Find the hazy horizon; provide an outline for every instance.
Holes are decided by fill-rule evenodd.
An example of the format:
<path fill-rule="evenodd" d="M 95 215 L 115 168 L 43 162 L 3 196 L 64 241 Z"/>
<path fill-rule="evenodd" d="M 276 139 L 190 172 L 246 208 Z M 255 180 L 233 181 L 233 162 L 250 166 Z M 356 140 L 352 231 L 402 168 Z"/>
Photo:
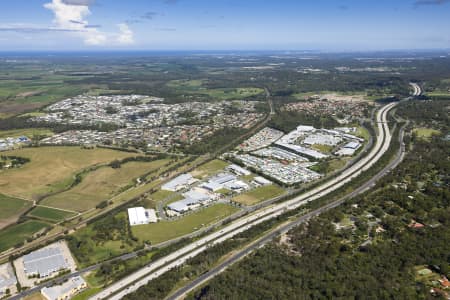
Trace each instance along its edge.
<path fill-rule="evenodd" d="M 119 1 L 91 0 L 15 0 L 1 3 L 0 46 L 3 51 L 195 51 L 287 51 L 300 51 L 304 49 L 327 52 L 394 51 L 450 49 L 450 17 L 450 0 L 411 0 L 389 1 L 323 0 L 311 2 L 289 0 L 281 1 L 263 1 L 249 0 L 244 2 L 235 0 L 220 1 L 190 0 Z"/>

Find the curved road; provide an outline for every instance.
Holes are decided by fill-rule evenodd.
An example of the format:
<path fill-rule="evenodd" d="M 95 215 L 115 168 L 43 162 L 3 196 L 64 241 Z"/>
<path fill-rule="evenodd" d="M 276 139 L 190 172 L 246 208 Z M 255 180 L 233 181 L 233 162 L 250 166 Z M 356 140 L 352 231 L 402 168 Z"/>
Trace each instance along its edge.
<path fill-rule="evenodd" d="M 244 258 L 252 252 L 270 242 L 276 237 L 280 235 L 288 232 L 288 231 L 313 217 L 317 216 L 324 212 L 340 205 L 346 200 L 354 197 L 370 189 L 379 179 L 387 174 L 403 160 L 405 153 L 405 147 L 403 143 L 403 139 L 405 124 L 400 131 L 399 138 L 400 148 L 396 155 L 395 159 L 390 162 L 387 166 L 365 183 L 349 194 L 320 208 L 313 211 L 302 216 L 296 220 L 281 226 L 271 231 L 256 241 L 245 247 L 234 254 L 219 265 L 208 271 L 176 291 L 166 298 L 168 300 L 175 300 L 182 299 L 190 292 L 198 288 L 227 269 L 229 267 Z"/>
<path fill-rule="evenodd" d="M 397 103 L 391 103 L 381 108 L 378 112 L 376 118 L 378 130 L 378 137 L 376 144 L 368 155 L 353 165 L 340 175 L 322 185 L 292 199 L 257 211 L 253 214 L 244 217 L 226 226 L 219 231 L 210 234 L 197 241 L 190 244 L 152 263 L 108 287 L 98 294 L 90 298 L 91 300 L 98 299 L 120 299 L 124 296 L 136 290 L 150 281 L 171 269 L 182 264 L 190 258 L 205 250 L 210 246 L 221 242 L 260 223 L 280 215 L 286 211 L 295 209 L 309 202 L 317 199 L 338 189 L 374 165 L 388 149 L 391 141 L 391 136 L 387 122 L 387 114 Z"/>

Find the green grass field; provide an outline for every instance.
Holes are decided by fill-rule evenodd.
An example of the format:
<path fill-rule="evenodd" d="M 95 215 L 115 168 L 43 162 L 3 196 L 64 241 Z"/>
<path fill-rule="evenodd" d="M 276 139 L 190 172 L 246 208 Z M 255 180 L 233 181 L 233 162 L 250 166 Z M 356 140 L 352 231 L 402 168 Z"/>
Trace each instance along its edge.
<path fill-rule="evenodd" d="M 208 80 L 174 80 L 167 83 L 168 87 L 178 90 L 180 92 L 206 95 L 214 99 L 221 100 L 238 100 L 246 98 L 257 95 L 263 94 L 264 90 L 260 88 L 249 87 L 241 88 L 225 88 L 207 89 L 204 85 Z"/>
<path fill-rule="evenodd" d="M 253 88 L 247 87 L 249 88 L 231 88 L 204 90 L 199 92 L 208 95 L 212 98 L 222 100 L 238 100 L 243 99 L 254 96 L 259 95 L 264 93 L 264 90 L 259 88 Z"/>
<path fill-rule="evenodd" d="M 36 148 L 26 148 L 3 152 L 2 155 L 12 155 L 29 158 L 31 161 L 20 168 L 6 170 L 0 173 L 0 193 L 4 193 L 10 195 L 29 199 L 36 198 L 41 195 L 60 190 L 67 187 L 73 181 L 73 177 L 76 172 L 93 165 L 98 164 L 107 163 L 116 159 L 121 159 L 131 156 L 135 154 L 106 149 L 83 149 L 79 147 L 40 147 Z"/>
<path fill-rule="evenodd" d="M 370 134 L 368 130 L 363 127 L 359 126 L 356 126 L 357 130 L 356 129 L 356 133 L 354 133 L 354 135 L 365 139 L 365 141 L 368 141 L 370 138 Z"/>
<path fill-rule="evenodd" d="M 95 207 L 99 203 L 112 197 L 120 192 L 122 188 L 130 184 L 134 184 L 132 180 L 154 169 L 158 169 L 169 161 L 165 159 L 151 162 L 130 162 L 122 165 L 120 168 L 114 169 L 108 166 L 102 167 L 87 174 L 79 184 L 67 191 L 53 195 L 44 199 L 41 203 L 47 206 L 82 212 Z"/>
<path fill-rule="evenodd" d="M 156 192 L 151 194 L 149 197 L 150 198 L 154 201 L 158 202 L 163 200 L 169 197 L 171 197 L 175 195 L 175 193 L 170 191 L 160 190 Z"/>
<path fill-rule="evenodd" d="M 32 217 L 33 217 L 46 220 L 57 223 L 58 222 L 62 221 L 67 218 L 75 216 L 77 214 L 66 211 L 45 207 L 37 206 L 39 207 L 34 208 L 28 215 Z"/>
<path fill-rule="evenodd" d="M 419 127 L 421 128 L 416 128 L 412 131 L 418 136 L 416 137 L 423 139 L 427 139 L 431 138 L 432 135 L 436 135 L 442 133 L 438 130 L 437 130 L 429 128 Z"/>
<path fill-rule="evenodd" d="M 264 201 L 275 197 L 281 195 L 284 191 L 282 188 L 274 184 L 270 185 L 259 187 L 239 195 L 233 198 L 233 201 L 247 205 L 253 205 L 262 201 Z"/>
<path fill-rule="evenodd" d="M 133 235 L 143 241 L 149 241 L 153 244 L 155 244 L 188 234 L 202 227 L 220 220 L 238 211 L 237 208 L 224 204 L 217 204 L 212 206 L 191 214 L 185 216 L 180 219 L 173 221 L 163 221 L 153 224 L 134 226 L 132 228 Z"/>
<path fill-rule="evenodd" d="M 71 236 L 82 244 L 78 247 L 78 243 L 74 244 L 69 241 L 69 246 L 79 265 L 84 267 L 94 263 L 106 260 L 125 253 L 131 252 L 134 248 L 142 243 L 131 240 L 129 236 L 124 235 L 123 232 L 109 228 L 108 231 L 113 230 L 114 239 L 107 239 L 99 237 L 98 234 L 102 235 L 104 229 L 97 229 L 106 219 L 102 219 L 78 230 Z M 114 215 L 114 222 L 121 227 L 122 231 L 124 228 L 124 224 L 128 224 L 128 216 L 125 210 Z"/>
<path fill-rule="evenodd" d="M 18 214 L 28 208 L 32 206 L 32 202 L 20 199 L 7 196 L 0 194 L 0 226 L 2 221 L 3 220 L 12 217 L 16 216 Z"/>
<path fill-rule="evenodd" d="M 31 138 L 36 135 L 45 136 L 50 136 L 54 135 L 52 131 L 48 129 L 36 128 L 31 128 L 27 129 L 23 129 L 7 130 L 0 131 L 0 138 L 13 137 L 26 136 L 30 138 Z"/>
<path fill-rule="evenodd" d="M 322 153 L 329 154 L 330 154 L 333 149 L 333 146 L 317 144 L 315 144 L 311 146 L 311 148 L 316 150 Z"/>
<path fill-rule="evenodd" d="M 37 292 L 32 294 L 28 296 L 27 295 L 24 299 L 23 297 L 23 300 L 48 300 L 39 292 Z"/>
<path fill-rule="evenodd" d="M 0 232 L 0 252 L 4 251 L 8 249 L 25 240 L 34 234 L 45 228 L 49 227 L 49 224 L 40 221 L 36 221 L 32 220 L 27 222 L 11 226 L 1 231 Z"/>
<path fill-rule="evenodd" d="M 195 177 L 200 178 L 213 175 L 221 171 L 227 166 L 230 164 L 226 162 L 221 160 L 216 159 L 200 166 L 191 173 Z"/>

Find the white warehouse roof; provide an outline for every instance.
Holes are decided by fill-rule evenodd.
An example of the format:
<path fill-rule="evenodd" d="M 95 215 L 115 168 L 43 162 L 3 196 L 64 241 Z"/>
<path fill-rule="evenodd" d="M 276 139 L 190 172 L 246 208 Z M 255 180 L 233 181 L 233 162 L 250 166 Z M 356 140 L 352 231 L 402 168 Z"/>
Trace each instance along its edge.
<path fill-rule="evenodd" d="M 133 208 L 129 208 L 128 210 L 129 222 L 131 226 L 153 223 L 157 222 L 157 218 L 156 215 L 155 210 L 151 209 L 146 209 L 142 207 L 135 207 Z"/>
<path fill-rule="evenodd" d="M 168 182 L 161 187 L 162 190 L 172 191 L 176 191 L 179 190 L 187 185 L 192 184 L 195 180 L 192 176 L 192 175 L 188 173 L 186 174 L 182 174 Z"/>

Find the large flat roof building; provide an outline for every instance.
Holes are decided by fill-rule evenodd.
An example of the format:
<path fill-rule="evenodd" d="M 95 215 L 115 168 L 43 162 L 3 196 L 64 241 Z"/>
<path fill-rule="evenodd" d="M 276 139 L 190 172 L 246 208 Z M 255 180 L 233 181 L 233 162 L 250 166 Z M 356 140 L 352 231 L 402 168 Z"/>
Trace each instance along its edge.
<path fill-rule="evenodd" d="M 188 174 L 182 174 L 168 182 L 161 187 L 162 190 L 171 191 L 175 192 L 180 190 L 195 182 L 196 180 L 197 179 L 193 178 L 191 174 L 187 173 Z"/>
<path fill-rule="evenodd" d="M 128 211 L 129 222 L 131 226 L 139 225 L 143 225 L 151 223 L 156 223 L 157 219 L 155 210 L 151 209 L 146 209 L 143 207 L 136 207 L 132 208 L 129 208 Z"/>
<path fill-rule="evenodd" d="M 6 296 L 6 291 L 9 289 L 11 293 L 11 288 L 15 286 L 17 282 L 16 275 L 15 277 L 14 271 L 10 263 L 5 263 L 7 264 L 0 265 L 0 298 L 2 298 L 5 294 Z"/>
<path fill-rule="evenodd" d="M 235 164 L 232 164 L 228 166 L 227 169 L 238 175 L 248 176 L 252 173 L 246 169 L 239 166 Z"/>
<path fill-rule="evenodd" d="M 76 276 L 71 278 L 66 282 L 61 285 L 50 287 L 45 287 L 41 290 L 41 294 L 48 300 L 64 300 L 72 298 L 76 294 L 88 286 L 81 276 Z"/>
<path fill-rule="evenodd" d="M 168 208 L 173 211 L 180 213 L 183 213 L 192 209 L 194 209 L 206 203 L 211 200 L 211 196 L 206 193 L 204 193 L 197 191 L 192 190 L 188 192 L 183 194 L 185 198 L 179 201 L 174 202 L 168 205 Z"/>
<path fill-rule="evenodd" d="M 38 275 L 41 279 L 49 276 L 56 272 L 66 269 L 70 267 L 68 263 L 65 259 L 64 255 L 59 247 L 52 247 L 50 248 L 46 248 L 32 252 L 28 254 L 23 257 L 24 270 L 26 275 L 29 276 Z"/>

